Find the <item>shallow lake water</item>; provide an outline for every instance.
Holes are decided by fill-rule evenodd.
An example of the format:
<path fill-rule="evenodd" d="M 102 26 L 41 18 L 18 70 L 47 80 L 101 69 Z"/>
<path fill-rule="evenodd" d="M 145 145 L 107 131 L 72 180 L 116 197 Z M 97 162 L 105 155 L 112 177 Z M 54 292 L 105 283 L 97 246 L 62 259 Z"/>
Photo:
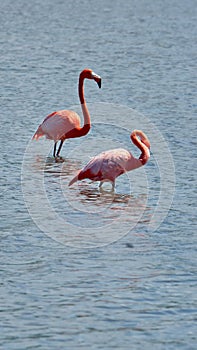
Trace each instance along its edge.
<path fill-rule="evenodd" d="M 1 31 L 1 82 L 0 86 L 1 106 L 1 127 L 0 131 L 1 153 L 1 220 L 0 224 L 1 254 L 0 310 L 1 316 L 0 348 L 8 350 L 51 349 L 195 349 L 197 340 L 196 277 L 196 97 L 196 73 L 195 62 L 196 34 L 195 1 L 137 1 L 127 2 L 106 0 L 99 1 L 56 1 L 48 0 L 29 2 L 8 0 L 0 5 Z M 147 135 L 151 144 L 151 158 L 144 167 L 118 177 L 115 192 L 111 192 L 109 186 L 101 192 L 97 184 L 85 180 L 68 187 L 68 183 L 80 168 L 84 166 L 91 157 L 104 150 L 114 148 L 127 148 L 138 158 L 139 150 L 131 143 L 130 134 L 133 129 L 142 129 Z M 85 94 L 92 121 L 91 131 L 85 138 L 66 140 L 61 152 L 62 158 L 57 161 L 52 156 L 53 142 L 45 139 L 32 141 L 33 134 L 46 115 L 58 109 L 73 109 L 82 115 L 78 99 L 77 85 L 79 72 L 85 67 L 89 67 L 102 77 L 102 88 L 98 89 L 95 82 L 85 81 Z"/>

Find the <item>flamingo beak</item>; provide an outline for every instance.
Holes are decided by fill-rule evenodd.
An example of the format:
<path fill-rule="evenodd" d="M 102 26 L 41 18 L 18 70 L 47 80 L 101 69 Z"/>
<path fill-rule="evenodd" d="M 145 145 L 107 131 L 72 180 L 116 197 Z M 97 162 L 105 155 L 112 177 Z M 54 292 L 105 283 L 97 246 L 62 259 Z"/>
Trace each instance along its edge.
<path fill-rule="evenodd" d="M 100 89 L 101 87 L 101 77 L 96 74 L 93 72 L 92 73 L 92 77 L 97 83 L 99 87 Z"/>
<path fill-rule="evenodd" d="M 101 88 L 101 77 L 100 80 L 96 81 L 98 85 L 99 88 Z"/>

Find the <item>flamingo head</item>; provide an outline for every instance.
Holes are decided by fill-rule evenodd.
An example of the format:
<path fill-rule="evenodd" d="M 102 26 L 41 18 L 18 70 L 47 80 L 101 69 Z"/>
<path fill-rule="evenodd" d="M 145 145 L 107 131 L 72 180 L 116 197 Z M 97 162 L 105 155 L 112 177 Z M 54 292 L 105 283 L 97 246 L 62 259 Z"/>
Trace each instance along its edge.
<path fill-rule="evenodd" d="M 145 134 L 140 130 L 138 130 L 137 133 L 140 138 L 142 143 L 145 144 L 145 145 L 150 151 L 150 144 L 149 140 Z"/>
<path fill-rule="evenodd" d="M 140 140 L 142 141 L 142 144 L 143 142 L 150 151 L 150 143 L 148 139 L 148 138 Z"/>
<path fill-rule="evenodd" d="M 140 130 L 134 130 L 131 135 L 131 137 L 136 138 L 134 137 L 139 137 L 142 143 L 150 150 L 150 144 L 149 140 L 145 134 Z"/>
<path fill-rule="evenodd" d="M 101 87 L 101 77 L 95 73 L 90 69 L 84 69 L 81 73 L 80 75 L 83 76 L 84 80 L 85 78 L 88 79 L 92 79 L 96 81 L 100 89 Z"/>

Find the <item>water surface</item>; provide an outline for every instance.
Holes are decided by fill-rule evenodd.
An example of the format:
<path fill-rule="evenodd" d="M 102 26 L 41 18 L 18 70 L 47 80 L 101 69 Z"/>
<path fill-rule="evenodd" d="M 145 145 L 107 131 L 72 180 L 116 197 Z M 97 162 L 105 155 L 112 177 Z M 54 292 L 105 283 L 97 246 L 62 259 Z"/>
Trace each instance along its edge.
<path fill-rule="evenodd" d="M 132 349 L 195 349 L 196 339 L 196 131 L 195 65 L 196 31 L 195 1 L 137 1 L 127 2 L 106 0 L 102 1 L 55 1 L 49 0 L 29 2 L 8 0 L 1 4 L 1 82 L 0 86 L 1 106 L 1 176 L 0 180 L 1 192 L 1 300 L 0 304 L 1 318 L 0 347 L 4 349 L 130 349 L 132 343 Z M 75 170 L 83 166 L 98 151 L 120 145 L 131 150 L 138 155 L 129 138 L 130 128 L 142 128 L 151 139 L 151 158 L 146 167 L 118 179 L 115 193 L 100 193 L 96 184 L 83 181 L 69 190 L 67 185 Z M 92 129 L 86 138 L 67 141 L 62 150 L 63 162 L 55 162 L 51 156 L 53 144 L 45 139 L 33 144 L 30 140 L 37 127 L 46 115 L 55 110 L 78 105 L 77 84 L 79 71 L 88 66 L 102 76 L 103 83 L 101 91 L 91 82 L 86 83 L 85 92 L 92 116 Z M 135 118 L 127 112 L 131 109 L 144 116 L 144 120 Z M 31 153 L 26 152 L 29 142 L 35 150 Z M 105 123 L 99 121 L 108 107 Z M 24 184 L 29 196 L 23 196 Z M 71 226 L 65 233 L 64 223 Z M 104 105 L 99 109 L 99 102 Z"/>

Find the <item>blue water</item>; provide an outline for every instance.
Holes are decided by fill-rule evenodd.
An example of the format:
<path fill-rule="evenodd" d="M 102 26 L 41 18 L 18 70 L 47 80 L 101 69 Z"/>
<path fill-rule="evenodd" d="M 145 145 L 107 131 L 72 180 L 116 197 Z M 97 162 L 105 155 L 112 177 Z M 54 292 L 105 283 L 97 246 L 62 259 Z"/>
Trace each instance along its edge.
<path fill-rule="evenodd" d="M 27 2 L 23 0 L 6 0 L 0 4 L 1 42 L 0 74 L 1 118 L 0 138 L 1 146 L 1 196 L 0 207 L 1 211 L 0 232 L 1 243 L 0 292 L 0 348 L 4 350 L 55 349 L 195 349 L 197 340 L 196 277 L 196 143 L 196 4 L 194 0 L 182 1 L 136 1 L 88 0 L 78 1 L 48 0 Z M 151 158 L 146 166 L 117 179 L 115 193 L 99 191 L 97 183 L 81 182 L 69 189 L 68 182 L 80 167 L 84 165 L 92 156 L 105 149 L 123 147 L 131 150 L 136 157 L 140 154 L 131 143 L 129 137 L 131 130 L 139 128 L 148 134 L 151 144 Z M 86 81 L 85 93 L 92 120 L 91 132 L 84 138 L 66 141 L 62 150 L 63 162 L 55 162 L 51 155 L 53 144 L 50 140 L 31 141 L 34 132 L 46 115 L 56 110 L 72 107 L 80 113 L 77 86 L 79 72 L 85 67 L 89 67 L 102 77 L 102 90 L 98 89 L 94 82 Z"/>

